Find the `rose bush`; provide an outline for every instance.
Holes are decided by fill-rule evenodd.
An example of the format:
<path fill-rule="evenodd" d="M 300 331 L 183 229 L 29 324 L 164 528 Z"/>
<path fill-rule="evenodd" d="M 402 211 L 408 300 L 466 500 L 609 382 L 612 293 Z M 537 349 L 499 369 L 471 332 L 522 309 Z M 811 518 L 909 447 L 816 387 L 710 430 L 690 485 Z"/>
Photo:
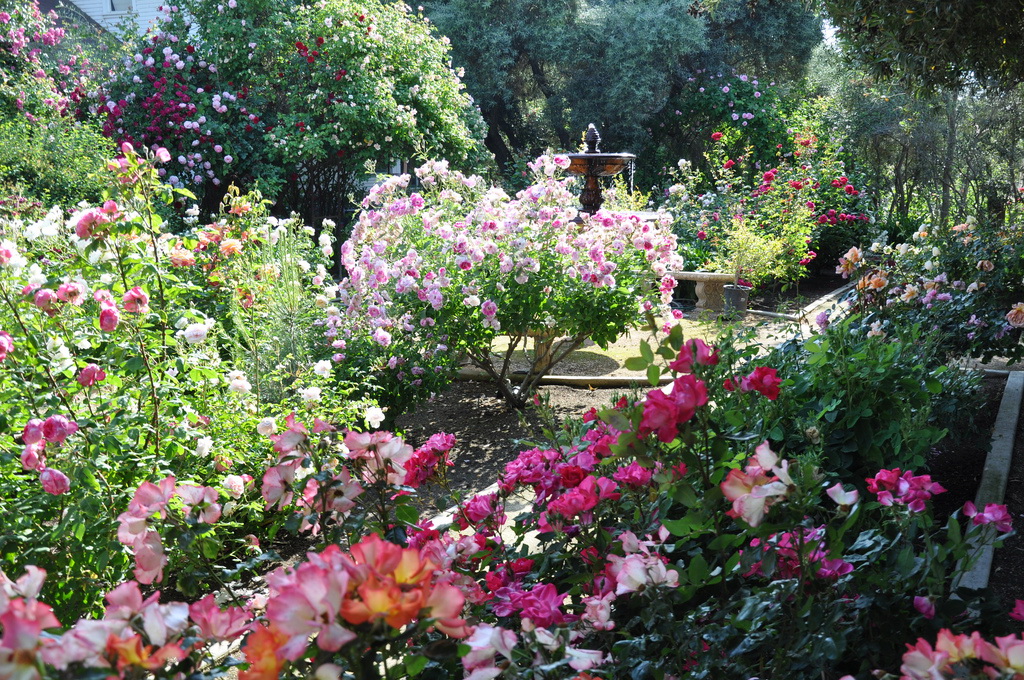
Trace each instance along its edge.
<path fill-rule="evenodd" d="M 0 538 L 5 570 L 33 564 L 56 574 L 42 593 L 62 617 L 88 611 L 97 605 L 103 591 L 123 580 L 135 568 L 138 581 L 152 583 L 161 573 L 181 592 L 192 593 L 228 578 L 217 562 L 251 550 L 250 534 L 271 535 L 290 515 L 268 513 L 242 480 L 262 477 L 267 450 L 256 424 L 294 412 L 304 419 L 312 411 L 335 426 L 360 424 L 370 402 L 355 399 L 350 385 L 334 379 L 317 364 L 330 356 L 313 329 L 293 325 L 316 311 L 316 298 L 333 284 L 319 272 L 327 258 L 294 221 L 277 222 L 257 216 L 261 208 L 255 197 L 230 194 L 219 221 L 176 236 L 168 234 L 154 206 L 176 199 L 176 191 L 157 180 L 157 167 L 169 159 L 165 149 L 145 159 L 127 145 L 108 171 L 113 190 L 101 205 L 79 209 L 66 217 L 58 206 L 39 221 L 4 220 L 0 251 L 0 390 L 7 407 L 1 417 L 0 486 L 6 520 Z M 174 566 L 166 568 L 156 531 L 147 524 L 154 512 L 179 538 Z M 156 511 L 131 514 L 128 502 L 158 482 L 163 505 Z M 118 521 L 127 511 L 133 522 Z"/>
<path fill-rule="evenodd" d="M 928 511 L 929 499 L 944 490 L 926 474 L 883 468 L 866 479 L 841 479 L 820 468 L 815 453 L 785 454 L 763 439 L 764 422 L 746 417 L 759 402 L 777 402 L 791 386 L 750 349 L 716 348 L 683 337 L 677 328 L 657 350 L 644 346 L 641 359 L 674 378 L 670 391 L 654 390 L 571 422 L 551 445 L 529 449 L 507 465 L 496 492 L 466 499 L 444 525 L 423 521 L 396 491 L 419 482 L 443 461 L 452 440 L 439 436 L 416 451 L 389 433 L 336 432 L 327 423 L 291 418 L 276 432 L 263 428 L 276 455 L 259 485 L 265 503 L 305 507 L 306 521 L 324 542 L 301 561 L 267 575 L 268 592 L 245 602 L 162 602 L 130 581 L 108 592 L 104 618 L 79 620 L 64 631 L 39 594 L 44 574 L 32 566 L 17 580 L 2 578 L 0 663 L 33 677 L 102 670 L 124 676 L 144 670 L 159 678 L 200 668 L 217 677 L 241 661 L 241 679 L 303 676 L 363 678 L 400 675 L 442 678 L 609 677 L 761 672 L 790 677 L 835 677 L 899 663 L 900 641 L 938 629 L 992 631 L 991 607 L 977 593 L 953 589 L 954 576 L 971 563 L 974 536 L 994 537 L 1011 529 L 1004 507 L 969 508 L 938 527 Z M 198 525 L 222 522 L 204 490 L 167 480 L 140 486 L 121 520 L 125 534 L 146 535 L 178 510 Z M 353 521 L 347 549 L 327 544 L 329 533 L 371 507 L 380 513 Z M 213 659 L 211 642 L 241 640 L 240 653 Z M 530 502 L 514 519 L 504 510 L 512 496 L 522 492 Z M 38 425 L 42 437 L 75 437 L 64 425 Z M 903 672 L 913 679 L 918 658 L 908 651 Z"/>
<path fill-rule="evenodd" d="M 889 332 L 895 324 L 917 323 L 943 336 L 947 353 L 990 359 L 994 356 L 1004 356 L 1015 362 L 1021 358 L 1020 329 L 1024 327 L 1024 274 L 1019 251 L 1020 228 L 1016 225 L 986 226 L 970 221 L 947 228 L 922 225 L 908 243 L 887 244 L 883 235 L 866 249 L 852 248 L 840 259 L 837 272 L 856 279 L 856 307 L 865 312 L 864 321 L 875 334 Z"/>
<path fill-rule="evenodd" d="M 225 187 L 233 182 L 278 198 L 284 207 L 310 215 L 337 215 L 367 161 L 386 162 L 424 153 L 441 154 L 462 162 L 476 154 L 479 119 L 457 76 L 449 68 L 447 42 L 434 36 L 428 24 L 404 5 L 344 0 L 287 7 L 264 1 L 190 0 L 166 7 L 158 25 L 139 40 L 134 54 L 124 60 L 87 106 L 106 117 L 105 135 L 149 148 L 162 145 L 173 157 L 161 176 L 173 186 L 186 186 L 205 199 L 204 213 L 214 209 Z"/>
<path fill-rule="evenodd" d="M 494 378 L 507 402 L 521 407 L 530 399 L 540 377 L 588 338 L 603 347 L 656 312 L 666 317 L 675 280 L 667 273 L 680 267 L 674 241 L 663 222 L 647 223 L 619 214 L 602 212 L 580 217 L 566 179 L 555 176 L 566 159 L 543 157 L 534 162 L 535 184 L 510 197 L 497 187 L 488 187 L 482 178 L 452 171 L 446 162 L 430 162 L 415 171 L 422 189 L 406 194 L 411 176 L 393 177 L 371 189 L 350 238 L 340 249 L 349 275 L 340 288 L 346 320 L 335 314 L 326 320 L 349 361 L 385 361 L 393 376 L 384 392 L 398 398 L 437 390 L 438 378 L 447 379 L 458 351 Z M 529 336 L 541 336 L 531 367 L 517 385 L 510 384 L 512 352 L 524 349 Z M 508 337 L 508 345 L 496 366 L 491 359 L 492 344 L 499 335 Z M 558 341 L 545 347 L 543 340 Z"/>
<path fill-rule="evenodd" d="M 752 160 L 751 150 L 731 158 L 725 151 L 735 131 L 712 133 L 715 144 L 707 160 L 711 170 L 702 173 L 684 159 L 669 174 L 673 184 L 666 189 L 664 207 L 674 215 L 674 227 L 688 268 L 738 272 L 740 278 L 757 285 L 769 282 L 789 283 L 803 277 L 822 246 L 834 250 L 834 234 L 824 232 L 841 224 L 867 225 L 870 217 L 856 208 L 860 195 L 834 151 L 810 132 L 793 132 L 787 144 L 794 149 L 774 158 L 771 163 Z"/>

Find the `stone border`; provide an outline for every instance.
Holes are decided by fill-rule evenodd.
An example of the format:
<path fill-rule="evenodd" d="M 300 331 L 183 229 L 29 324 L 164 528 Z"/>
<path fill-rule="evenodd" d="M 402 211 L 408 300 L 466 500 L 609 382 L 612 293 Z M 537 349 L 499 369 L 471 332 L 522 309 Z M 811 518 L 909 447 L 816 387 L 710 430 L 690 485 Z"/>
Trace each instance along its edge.
<path fill-rule="evenodd" d="M 990 451 L 986 458 L 981 480 L 975 500 L 975 504 L 980 510 L 988 503 L 1003 504 L 1010 468 L 1012 461 L 1017 427 L 1024 395 L 1024 372 L 1012 372 L 1008 375 L 993 432 Z M 992 567 L 995 549 L 990 541 L 981 547 L 981 554 L 973 566 L 959 578 L 954 587 L 965 587 L 973 589 L 982 589 L 988 586 Z"/>

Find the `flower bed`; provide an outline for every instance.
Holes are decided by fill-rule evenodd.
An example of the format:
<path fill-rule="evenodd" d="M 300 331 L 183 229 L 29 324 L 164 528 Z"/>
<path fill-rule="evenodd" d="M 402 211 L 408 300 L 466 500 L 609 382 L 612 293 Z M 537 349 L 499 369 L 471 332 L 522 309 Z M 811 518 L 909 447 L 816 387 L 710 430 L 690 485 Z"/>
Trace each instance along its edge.
<path fill-rule="evenodd" d="M 166 151 L 142 159 L 128 146 L 112 167 L 120 191 L 103 205 L 75 213 L 67 225 L 7 224 L 1 250 L 0 385 L 7 403 L 0 483 L 13 520 L 2 535 L 6 575 L 0 578 L 0 673 L 17 677 L 226 675 L 239 664 L 239 678 L 311 677 L 548 678 L 708 676 L 837 677 L 899 666 L 907 678 L 953 674 L 956 665 L 1010 673 L 1020 639 L 1003 637 L 1006 616 L 986 594 L 954 589 L 955 577 L 971 563 L 974 539 L 994 540 L 1012 529 L 1003 507 L 965 508 L 939 524 L 929 504 L 944 488 L 919 468 L 969 385 L 943 363 L 944 349 L 915 324 L 894 324 L 877 334 L 857 316 L 767 353 L 735 337 L 712 347 L 673 328 L 658 347 L 644 342 L 627 367 L 672 388 L 647 390 L 568 421 L 506 465 L 495 492 L 461 500 L 451 526 L 432 526 L 411 501 L 418 488 L 442 475 L 455 440 L 440 432 L 414 444 L 379 427 L 388 415 L 346 379 L 379 380 L 375 364 L 359 375 L 357 343 L 377 343 L 385 325 L 330 309 L 337 288 L 319 267 L 333 249 L 329 238 L 315 245 L 301 225 L 270 220 L 258 196 L 229 193 L 218 221 L 179 236 L 165 235 L 153 205 L 176 195 L 155 178 Z M 494 204 L 523 223 L 555 229 L 565 188 L 550 178 L 511 201 L 492 192 L 466 217 L 464 253 L 417 231 L 435 212 L 408 221 L 395 179 L 374 191 L 360 227 L 408 228 L 417 234 L 416 251 L 453 259 L 451 272 L 475 270 L 474 245 Z M 657 233 L 609 215 L 566 235 L 565 255 L 598 259 L 569 240 L 611 234 L 603 252 L 629 253 L 623 268 L 644 281 L 663 249 Z M 266 592 L 242 599 L 238 587 L 275 557 L 261 548 L 283 530 L 309 537 L 306 557 L 265 575 Z M 368 268 L 348 283 L 346 304 L 359 299 L 358 280 L 391 280 L 390 242 L 356 236 L 344 254 Z M 459 278 L 452 319 L 499 319 L 465 300 L 493 285 Z M 562 294 L 545 292 L 525 256 L 503 273 L 537 287 L 536 307 L 561 303 Z M 623 315 L 637 310 L 636 292 L 606 285 Z M 526 498 L 526 512 L 510 520 L 505 507 L 514 494 Z M 492 289 L 516 308 L 511 285 L 499 280 Z M 415 255 L 408 250 L 398 260 L 414 282 Z M 239 644 L 239 654 L 219 658 L 214 643 Z M 164 599 L 156 589 L 169 586 L 191 601 Z M 378 307 L 402 294 L 378 286 Z M 486 336 L 497 329 L 482 323 L 466 331 Z M 450 194 L 439 210 L 462 212 Z"/>

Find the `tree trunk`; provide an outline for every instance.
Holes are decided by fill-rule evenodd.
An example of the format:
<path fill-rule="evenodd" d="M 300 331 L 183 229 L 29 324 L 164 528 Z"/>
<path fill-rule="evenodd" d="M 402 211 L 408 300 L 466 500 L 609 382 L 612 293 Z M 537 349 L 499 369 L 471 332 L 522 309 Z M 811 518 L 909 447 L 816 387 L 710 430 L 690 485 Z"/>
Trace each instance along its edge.
<path fill-rule="evenodd" d="M 950 208 L 951 196 L 953 189 L 953 167 L 956 145 L 957 107 L 959 94 L 957 90 L 953 90 L 947 94 L 946 116 L 947 122 L 945 156 L 942 177 L 942 197 L 940 209 L 940 223 L 944 225 L 948 223 Z"/>

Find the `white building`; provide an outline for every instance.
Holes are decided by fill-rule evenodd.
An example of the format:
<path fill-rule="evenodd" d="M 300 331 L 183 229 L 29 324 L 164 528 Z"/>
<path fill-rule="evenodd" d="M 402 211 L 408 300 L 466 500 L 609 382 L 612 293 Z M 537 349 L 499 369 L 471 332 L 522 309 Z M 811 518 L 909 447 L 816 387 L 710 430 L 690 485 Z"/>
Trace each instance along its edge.
<path fill-rule="evenodd" d="M 77 14 L 84 17 L 107 30 L 116 30 L 118 25 L 129 19 L 135 21 L 141 33 L 154 22 L 158 14 L 158 8 L 169 0 L 39 0 L 40 10 L 46 13 L 54 9 L 64 22 L 74 21 L 73 16 Z"/>

